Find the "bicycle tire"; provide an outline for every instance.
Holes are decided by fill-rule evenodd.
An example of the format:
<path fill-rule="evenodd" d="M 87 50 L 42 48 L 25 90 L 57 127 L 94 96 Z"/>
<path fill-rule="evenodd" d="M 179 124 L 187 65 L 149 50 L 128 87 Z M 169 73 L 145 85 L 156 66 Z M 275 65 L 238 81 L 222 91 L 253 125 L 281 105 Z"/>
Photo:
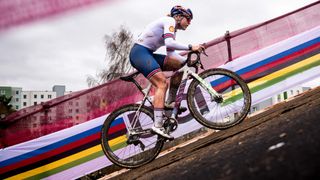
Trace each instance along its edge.
<path fill-rule="evenodd" d="M 235 73 L 229 70 L 220 68 L 215 68 L 204 71 L 198 75 L 213 87 L 218 93 L 222 95 L 222 103 L 212 99 L 209 93 L 202 87 L 197 79 L 193 80 L 190 85 L 188 91 L 187 101 L 190 112 L 197 121 L 208 128 L 221 130 L 226 129 L 235 125 L 241 122 L 247 115 L 250 110 L 251 102 L 251 94 L 249 89 L 247 85 L 242 78 Z"/>
<path fill-rule="evenodd" d="M 155 159 L 160 152 L 162 148 L 164 143 L 164 139 L 160 136 L 153 134 L 142 136 L 140 136 L 138 140 L 142 143 L 150 144 L 150 147 L 154 142 L 154 147 L 148 148 L 146 150 L 142 150 L 142 145 L 139 143 L 138 145 L 132 144 L 128 144 L 128 119 L 131 127 L 132 125 L 129 119 L 132 118 L 132 114 L 134 114 L 138 110 L 139 106 L 138 104 L 129 104 L 118 109 L 109 115 L 104 122 L 101 131 L 101 144 L 103 151 L 109 160 L 115 164 L 122 167 L 127 168 L 136 168 L 146 164 L 150 162 Z M 153 124 L 153 111 L 150 107 L 142 106 L 140 110 L 141 114 L 137 128 L 146 129 L 150 128 Z M 130 154 L 132 149 L 138 151 L 133 154 Z M 124 157 L 120 157 L 122 152 Z M 145 124 L 145 120 L 149 121 Z"/>

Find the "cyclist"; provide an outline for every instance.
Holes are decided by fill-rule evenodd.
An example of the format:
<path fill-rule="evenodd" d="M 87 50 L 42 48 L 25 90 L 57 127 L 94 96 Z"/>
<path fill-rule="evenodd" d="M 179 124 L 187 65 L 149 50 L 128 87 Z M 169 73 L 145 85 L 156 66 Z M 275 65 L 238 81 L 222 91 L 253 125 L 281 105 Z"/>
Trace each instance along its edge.
<path fill-rule="evenodd" d="M 165 98 L 167 87 L 166 77 L 162 71 L 172 71 L 180 68 L 187 58 L 178 54 L 175 50 L 184 50 L 201 51 L 205 48 L 201 45 L 187 45 L 180 43 L 175 40 L 177 30 L 186 30 L 193 18 L 192 11 L 181 6 L 173 6 L 169 15 L 158 19 L 148 25 L 144 31 L 139 35 L 138 39 L 132 48 L 130 54 L 130 63 L 151 82 L 155 88 L 154 103 L 153 101 L 154 109 L 154 124 L 152 128 L 153 131 L 158 134 L 171 140 L 173 137 L 165 133 L 163 126 L 163 113 Z M 172 77 L 170 86 L 168 104 L 172 103 L 175 98 L 176 93 L 181 80 L 181 75 L 176 77 Z M 166 46 L 167 55 L 155 54 L 154 52 L 162 46 Z"/>

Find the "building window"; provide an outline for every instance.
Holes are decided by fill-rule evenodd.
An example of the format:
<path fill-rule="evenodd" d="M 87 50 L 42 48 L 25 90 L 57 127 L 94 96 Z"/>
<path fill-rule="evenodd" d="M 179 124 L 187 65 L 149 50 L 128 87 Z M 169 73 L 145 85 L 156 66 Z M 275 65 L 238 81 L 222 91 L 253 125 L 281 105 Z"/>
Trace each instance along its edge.
<path fill-rule="evenodd" d="M 27 99 L 27 95 L 23 95 L 23 98 L 26 99 Z"/>
<path fill-rule="evenodd" d="M 5 90 L 1 90 L 0 93 L 2 95 L 4 95 L 6 93 Z"/>
<path fill-rule="evenodd" d="M 35 100 L 37 97 L 36 93 L 34 96 Z"/>
<path fill-rule="evenodd" d="M 34 102 L 34 105 L 37 105 L 37 102 Z"/>
<path fill-rule="evenodd" d="M 41 99 L 45 98 L 44 97 L 44 95 L 41 95 Z"/>
<path fill-rule="evenodd" d="M 23 102 L 23 106 L 27 106 L 27 103 L 25 102 Z"/>
<path fill-rule="evenodd" d="M 252 110 L 254 112 L 258 111 L 257 110 L 257 107 L 253 107 Z"/>
<path fill-rule="evenodd" d="M 293 95 L 293 90 L 289 91 L 291 92 L 291 95 Z"/>
<path fill-rule="evenodd" d="M 284 95 L 284 99 L 287 99 L 288 95 L 287 97 L 287 92 L 285 90 Z"/>
<path fill-rule="evenodd" d="M 16 91 L 16 95 L 19 95 L 19 91 Z"/>
<path fill-rule="evenodd" d="M 19 98 L 14 99 L 17 101 L 15 102 L 19 102 Z"/>
<path fill-rule="evenodd" d="M 19 108 L 18 104 L 17 106 L 16 104 L 16 110 L 20 109 Z"/>
<path fill-rule="evenodd" d="M 48 95 L 48 99 L 51 99 L 52 97 L 52 95 Z"/>
<path fill-rule="evenodd" d="M 281 102 L 281 96 L 280 93 L 277 97 L 278 102 Z"/>
<path fill-rule="evenodd" d="M 301 91 L 297 90 L 297 94 L 301 93 L 299 92 Z"/>

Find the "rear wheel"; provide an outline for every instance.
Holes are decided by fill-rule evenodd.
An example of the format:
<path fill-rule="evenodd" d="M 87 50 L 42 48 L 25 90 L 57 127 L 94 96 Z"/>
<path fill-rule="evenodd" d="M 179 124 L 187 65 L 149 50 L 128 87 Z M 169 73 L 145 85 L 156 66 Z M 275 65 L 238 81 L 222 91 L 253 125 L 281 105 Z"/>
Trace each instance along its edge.
<path fill-rule="evenodd" d="M 189 87 L 187 100 L 189 109 L 191 113 L 195 118 L 198 121 L 203 125 L 210 128 L 217 129 L 225 129 L 233 126 L 241 122 L 247 115 L 250 109 L 251 103 L 251 95 L 249 89 L 247 85 L 242 78 L 233 72 L 225 69 L 218 68 L 214 69 L 210 69 L 203 72 L 198 75 L 217 92 L 219 93 L 220 97 L 212 98 L 209 92 L 199 84 L 201 83 L 195 79 L 192 81 Z"/>
<path fill-rule="evenodd" d="M 164 143 L 164 139 L 161 137 L 152 133 L 151 128 L 153 124 L 153 113 L 152 109 L 144 106 L 141 107 L 137 116 L 135 116 L 140 106 L 136 104 L 133 104 L 122 107 L 110 114 L 103 124 L 101 134 L 101 143 L 103 151 L 110 161 L 122 167 L 129 168 L 136 168 L 143 165 L 148 163 L 154 159 L 160 152 Z"/>

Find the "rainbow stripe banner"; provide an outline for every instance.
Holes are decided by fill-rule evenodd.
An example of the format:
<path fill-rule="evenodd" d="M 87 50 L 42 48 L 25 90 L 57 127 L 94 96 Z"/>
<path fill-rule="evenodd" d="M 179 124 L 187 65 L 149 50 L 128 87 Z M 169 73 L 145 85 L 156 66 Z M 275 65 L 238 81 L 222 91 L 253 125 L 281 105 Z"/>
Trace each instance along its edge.
<path fill-rule="evenodd" d="M 84 123 L 35 139 L 5 148 L 0 150 L 0 179 L 71 179 L 78 178 L 112 164 L 104 155 L 100 146 L 100 133 L 101 127 L 107 116 L 107 114 Z M 245 56 L 239 58 L 221 67 L 237 72 L 246 80 L 251 90 L 253 99 L 253 103 L 258 103 L 282 91 L 312 79 L 320 76 L 320 26 L 278 43 Z M 203 127 L 193 119 L 186 111 L 179 119 L 179 127 L 172 135 L 178 137 Z M 117 138 L 122 139 L 120 131 L 126 130 L 119 118 L 119 123 L 114 125 L 114 134 L 118 134 Z M 114 148 L 121 148 L 122 145 L 116 143 Z M 185 100 L 181 104 L 186 105 Z"/>
<path fill-rule="evenodd" d="M 320 28 L 319 26 L 315 28 L 286 40 L 238 59 L 227 64 L 221 67 L 234 71 L 246 80 L 253 95 L 253 103 L 255 104 L 273 96 L 273 95 L 313 79 L 320 76 L 319 68 L 320 62 Z"/>

